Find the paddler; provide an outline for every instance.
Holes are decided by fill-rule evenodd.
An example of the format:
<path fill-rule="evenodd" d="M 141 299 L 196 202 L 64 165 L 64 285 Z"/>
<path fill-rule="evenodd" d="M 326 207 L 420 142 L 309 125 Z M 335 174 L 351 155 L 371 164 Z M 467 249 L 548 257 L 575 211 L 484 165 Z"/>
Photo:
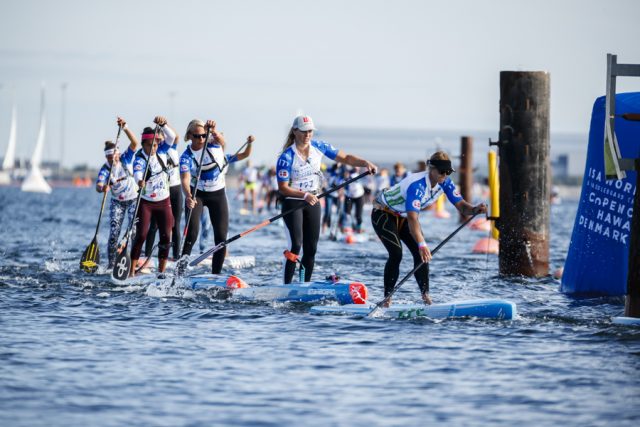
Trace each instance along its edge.
<path fill-rule="evenodd" d="M 250 155 L 255 137 L 251 135 L 247 138 L 247 144 L 245 149 L 236 155 L 224 154 L 225 140 L 223 134 L 216 129 L 216 124 L 214 120 L 203 121 L 195 119 L 189 123 L 183 140 L 192 142 L 180 156 L 180 169 L 182 189 L 185 194 L 186 216 L 190 218 L 182 255 L 189 255 L 199 235 L 200 218 L 204 207 L 208 208 L 209 216 L 213 230 L 215 244 L 225 241 L 227 237 L 229 222 L 229 211 L 226 190 L 225 176 L 227 172 L 227 164 L 243 160 Z M 218 251 L 212 257 L 212 274 L 219 274 L 222 269 L 226 251 Z M 201 168 L 200 179 L 197 180 L 199 167 Z M 191 208 L 194 212 L 189 216 Z M 208 134 L 210 139 L 206 140 Z"/>
<path fill-rule="evenodd" d="M 134 177 L 142 192 L 140 203 L 138 210 L 136 236 L 131 253 L 131 267 L 130 276 L 134 277 L 138 260 L 140 256 L 143 244 L 147 236 L 152 218 L 155 219 L 160 234 L 158 249 L 158 272 L 165 272 L 169 252 L 171 233 L 174 221 L 171 207 L 168 162 L 168 151 L 174 143 L 176 133 L 168 124 L 166 118 L 162 116 L 156 116 L 153 121 L 161 128 L 157 134 L 151 126 L 144 129 L 141 137 L 142 149 L 136 154 L 133 167 Z M 149 166 L 146 176 L 143 174 L 149 161 Z"/>
<path fill-rule="evenodd" d="M 128 219 L 128 224 L 132 223 L 135 210 L 135 202 L 138 192 L 138 188 L 134 179 L 132 167 L 134 155 L 138 145 L 138 141 L 134 134 L 127 128 L 126 120 L 117 116 L 117 123 L 125 132 L 130 142 L 125 152 L 121 154 L 116 144 L 111 141 L 106 141 L 104 147 L 106 162 L 99 171 L 96 183 L 96 191 L 100 193 L 111 190 L 110 215 L 110 228 L 108 244 L 108 268 L 112 269 L 115 261 L 117 246 L 121 228 L 124 222 L 125 212 Z"/>
<path fill-rule="evenodd" d="M 321 207 L 318 201 L 323 179 L 321 163 L 323 157 L 352 166 L 360 166 L 368 169 L 373 174 L 377 168 L 373 163 L 351 154 L 346 154 L 323 141 L 311 140 L 315 129 L 312 117 L 301 115 L 295 118 L 277 162 L 277 175 L 279 192 L 282 198 L 282 213 L 304 204 L 304 207 L 283 217 L 288 233 L 290 244 L 290 252 L 297 256 L 303 251 L 301 262 L 305 272 L 304 282 L 309 282 L 314 268 L 315 257 L 321 226 Z M 284 284 L 291 283 L 295 272 L 296 262 L 287 257 L 284 270 Z"/>
<path fill-rule="evenodd" d="M 384 286 L 385 298 L 392 291 L 399 277 L 399 269 L 402 256 L 402 241 L 413 255 L 414 269 L 422 262 L 426 263 L 414 273 L 425 304 L 433 303 L 429 295 L 429 265 L 431 254 L 420 227 L 418 215 L 421 211 L 434 203 L 443 192 L 462 215 L 466 216 L 487 211 L 487 206 L 483 203 L 474 206 L 463 199 L 449 176 L 454 172 L 449 156 L 445 152 L 439 151 L 431 156 L 427 163 L 428 167 L 426 171 L 410 174 L 391 187 L 383 191 L 376 197 L 371 216 L 373 228 L 389 254 L 384 271 Z M 387 306 L 391 303 L 388 299 Z"/>

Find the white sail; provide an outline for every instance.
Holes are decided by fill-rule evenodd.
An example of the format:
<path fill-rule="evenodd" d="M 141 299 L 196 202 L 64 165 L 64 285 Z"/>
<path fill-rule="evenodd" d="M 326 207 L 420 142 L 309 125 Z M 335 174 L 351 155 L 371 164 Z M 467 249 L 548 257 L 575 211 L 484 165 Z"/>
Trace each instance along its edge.
<path fill-rule="evenodd" d="M 45 102 L 44 87 L 42 88 L 41 103 L 41 119 L 37 142 L 34 152 L 31 159 L 31 168 L 21 187 L 21 191 L 32 192 L 51 193 L 52 189 L 46 181 L 40 169 L 40 165 L 42 158 L 42 153 L 44 148 L 46 124 L 45 113 Z"/>
<path fill-rule="evenodd" d="M 12 115 L 11 122 L 8 145 L 5 154 L 2 166 L 2 169 L 6 171 L 12 170 L 14 168 L 15 160 L 16 139 L 17 121 L 17 113 L 16 106 L 14 103 L 12 110 Z"/>

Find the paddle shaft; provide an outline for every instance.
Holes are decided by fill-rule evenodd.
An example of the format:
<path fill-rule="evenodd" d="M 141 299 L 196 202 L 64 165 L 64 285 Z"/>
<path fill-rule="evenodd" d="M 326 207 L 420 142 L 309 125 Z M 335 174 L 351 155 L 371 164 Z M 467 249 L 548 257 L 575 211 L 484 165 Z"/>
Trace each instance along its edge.
<path fill-rule="evenodd" d="M 382 300 L 376 304 L 369 314 L 369 315 L 379 308 L 392 298 L 395 293 L 413 274 L 425 264 L 424 261 L 412 269 L 400 282 L 396 284 L 389 294 Z M 431 253 L 432 256 L 454 236 L 470 222 L 479 213 L 475 213 L 463 222 L 460 226 L 441 242 L 437 245 Z"/>
<path fill-rule="evenodd" d="M 264 221 L 249 229 L 222 242 L 205 252 L 189 263 L 190 266 L 195 266 L 212 254 L 225 247 L 229 244 L 240 238 L 272 223 L 283 217 L 292 213 L 304 207 L 306 205 L 302 204 L 299 206 L 289 210 Z M 370 170 L 365 172 L 338 185 L 318 195 L 317 198 L 320 199 L 370 174 Z"/>

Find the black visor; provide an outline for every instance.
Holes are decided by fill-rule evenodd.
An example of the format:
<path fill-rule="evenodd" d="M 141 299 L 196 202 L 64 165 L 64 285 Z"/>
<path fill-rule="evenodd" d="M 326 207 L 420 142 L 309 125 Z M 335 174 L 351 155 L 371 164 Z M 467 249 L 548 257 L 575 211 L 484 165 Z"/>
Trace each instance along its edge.
<path fill-rule="evenodd" d="M 455 171 L 452 166 L 450 160 L 430 160 L 429 159 L 428 164 L 436 168 L 441 174 L 445 174 L 449 175 Z"/>

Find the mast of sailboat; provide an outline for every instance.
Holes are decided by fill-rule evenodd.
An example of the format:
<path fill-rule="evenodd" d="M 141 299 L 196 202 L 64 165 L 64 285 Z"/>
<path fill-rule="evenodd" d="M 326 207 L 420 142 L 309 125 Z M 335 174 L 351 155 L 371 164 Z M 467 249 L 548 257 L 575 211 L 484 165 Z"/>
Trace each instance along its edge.
<path fill-rule="evenodd" d="M 62 175 L 63 167 L 64 154 L 65 142 L 65 117 L 66 97 L 66 93 L 67 83 L 61 83 L 61 90 L 62 94 L 61 99 L 61 125 L 60 148 L 60 159 L 58 167 L 58 178 L 60 179 Z"/>
<path fill-rule="evenodd" d="M 31 160 L 30 170 L 21 187 L 22 191 L 45 193 L 51 193 L 51 188 L 45 179 L 40 169 L 45 139 L 46 120 L 45 113 L 45 90 L 43 82 L 41 96 L 41 119 L 37 142 Z"/>
<path fill-rule="evenodd" d="M 17 130 L 17 112 L 15 100 L 13 102 L 9 137 L 7 149 L 3 160 L 2 169 L 5 171 L 10 171 L 14 169 L 15 165 L 16 134 Z"/>

